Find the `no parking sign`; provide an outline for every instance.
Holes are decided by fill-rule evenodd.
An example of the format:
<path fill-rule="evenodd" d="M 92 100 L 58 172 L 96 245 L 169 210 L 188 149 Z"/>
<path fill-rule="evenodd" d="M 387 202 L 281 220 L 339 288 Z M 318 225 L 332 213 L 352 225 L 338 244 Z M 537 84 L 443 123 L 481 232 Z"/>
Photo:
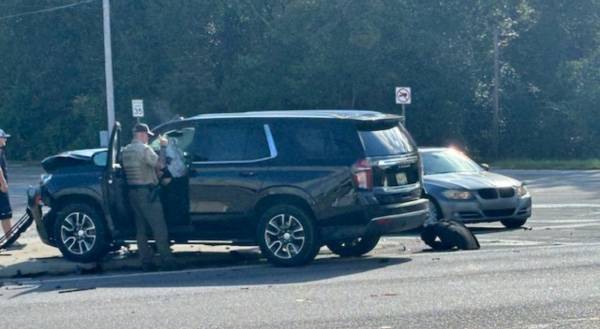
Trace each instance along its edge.
<path fill-rule="evenodd" d="M 411 104 L 411 99 L 412 97 L 411 92 L 411 88 L 409 87 L 396 87 L 395 98 L 396 96 L 396 104 L 400 104 L 404 105 Z"/>

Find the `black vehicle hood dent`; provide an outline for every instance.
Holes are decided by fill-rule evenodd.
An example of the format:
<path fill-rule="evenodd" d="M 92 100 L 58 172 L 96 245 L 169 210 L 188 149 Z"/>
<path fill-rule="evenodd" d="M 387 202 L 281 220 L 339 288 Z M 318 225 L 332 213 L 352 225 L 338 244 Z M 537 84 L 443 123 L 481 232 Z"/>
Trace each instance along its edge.
<path fill-rule="evenodd" d="M 106 151 L 106 149 L 86 149 L 80 150 L 70 151 L 51 156 L 43 160 L 41 163 L 42 166 L 46 172 L 51 173 L 61 168 L 88 165 L 92 164 L 92 159 L 95 154 L 102 151 Z"/>

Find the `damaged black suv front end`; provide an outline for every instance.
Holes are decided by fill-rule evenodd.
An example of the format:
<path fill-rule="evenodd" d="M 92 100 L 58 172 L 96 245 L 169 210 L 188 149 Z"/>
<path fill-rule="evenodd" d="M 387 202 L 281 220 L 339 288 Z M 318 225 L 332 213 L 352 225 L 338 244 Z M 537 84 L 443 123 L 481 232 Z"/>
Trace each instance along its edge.
<path fill-rule="evenodd" d="M 38 185 L 30 187 L 27 192 L 27 213 L 35 222 L 37 231 L 40 238 L 45 244 L 56 247 L 56 230 L 55 226 L 56 216 L 56 211 L 67 202 L 77 199 L 102 207 L 101 181 L 104 168 L 102 165 L 103 157 L 106 153 L 106 149 L 89 149 L 62 153 L 42 160 L 42 166 L 46 173 L 42 175 Z"/>

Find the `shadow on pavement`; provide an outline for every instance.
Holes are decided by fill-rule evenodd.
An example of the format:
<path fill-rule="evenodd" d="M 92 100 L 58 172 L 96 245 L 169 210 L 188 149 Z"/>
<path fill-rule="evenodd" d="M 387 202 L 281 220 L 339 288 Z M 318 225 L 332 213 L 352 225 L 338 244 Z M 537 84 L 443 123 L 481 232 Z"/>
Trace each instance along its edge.
<path fill-rule="evenodd" d="M 240 286 L 240 289 L 247 289 L 251 286 L 264 285 L 272 286 L 286 284 L 304 283 L 329 279 L 362 273 L 410 262 L 411 258 L 398 258 L 368 257 L 344 259 L 335 257 L 325 257 L 318 259 L 309 265 L 301 267 L 283 268 L 265 264 L 259 266 L 201 270 L 197 271 L 191 270 L 168 272 L 135 273 L 118 275 L 94 276 L 41 281 L 35 284 L 27 284 L 18 288 L 23 290 L 10 298 L 15 298 L 32 293 L 68 293 L 91 290 L 99 288 L 154 288 L 161 287 L 165 288 L 178 287 L 231 287 Z"/>
<path fill-rule="evenodd" d="M 475 234 L 489 234 L 506 232 L 521 231 L 527 231 L 531 229 L 528 227 L 515 228 L 495 227 L 484 227 L 480 226 L 476 227 L 470 226 L 471 227 L 467 227 Z"/>

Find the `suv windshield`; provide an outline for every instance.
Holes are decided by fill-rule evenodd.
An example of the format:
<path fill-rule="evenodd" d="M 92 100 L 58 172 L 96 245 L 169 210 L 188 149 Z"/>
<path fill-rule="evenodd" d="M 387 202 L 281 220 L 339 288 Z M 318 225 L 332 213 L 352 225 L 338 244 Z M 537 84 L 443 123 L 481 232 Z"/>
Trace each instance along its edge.
<path fill-rule="evenodd" d="M 444 150 L 446 151 L 422 152 L 422 158 L 425 175 L 431 175 L 449 173 L 480 172 L 481 168 L 474 162 L 462 153 L 454 150 Z"/>
<path fill-rule="evenodd" d="M 412 141 L 399 125 L 396 121 L 394 124 L 379 125 L 374 127 L 359 127 L 359 135 L 364 146 L 366 155 L 372 157 L 398 155 L 414 152 L 414 147 Z"/>

